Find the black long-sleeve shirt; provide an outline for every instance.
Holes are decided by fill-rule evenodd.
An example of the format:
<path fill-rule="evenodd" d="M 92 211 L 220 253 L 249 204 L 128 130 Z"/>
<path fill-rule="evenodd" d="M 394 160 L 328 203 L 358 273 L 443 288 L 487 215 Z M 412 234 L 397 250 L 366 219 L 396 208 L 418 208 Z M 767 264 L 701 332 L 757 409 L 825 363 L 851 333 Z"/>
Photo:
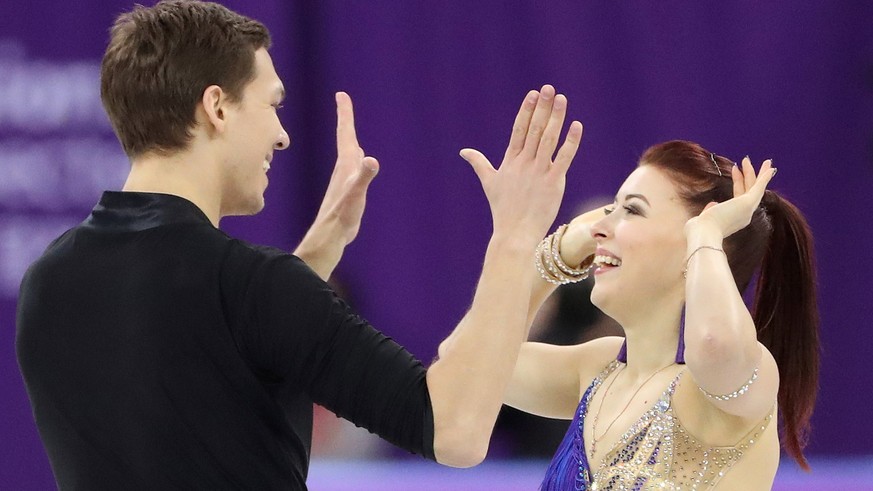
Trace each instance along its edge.
<path fill-rule="evenodd" d="M 42 257 L 29 268 L 23 280 L 18 304 L 16 350 L 39 430 L 60 489 L 306 489 L 314 401 L 399 446 L 433 459 L 433 419 L 423 366 L 404 349 L 368 325 L 297 257 L 272 248 L 251 245 L 219 232 L 196 206 L 181 197 L 152 193 L 106 192 L 89 217 L 52 243 Z"/>

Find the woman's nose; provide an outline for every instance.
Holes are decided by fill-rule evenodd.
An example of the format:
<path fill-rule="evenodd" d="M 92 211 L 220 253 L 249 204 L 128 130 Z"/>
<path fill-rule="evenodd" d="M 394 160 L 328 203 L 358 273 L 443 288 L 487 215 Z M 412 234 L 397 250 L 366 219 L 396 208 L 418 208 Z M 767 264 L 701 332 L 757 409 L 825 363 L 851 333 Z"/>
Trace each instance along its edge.
<path fill-rule="evenodd" d="M 595 240 L 600 239 L 607 238 L 609 231 L 609 223 L 610 215 L 607 215 L 591 225 L 590 230 L 592 236 Z"/>

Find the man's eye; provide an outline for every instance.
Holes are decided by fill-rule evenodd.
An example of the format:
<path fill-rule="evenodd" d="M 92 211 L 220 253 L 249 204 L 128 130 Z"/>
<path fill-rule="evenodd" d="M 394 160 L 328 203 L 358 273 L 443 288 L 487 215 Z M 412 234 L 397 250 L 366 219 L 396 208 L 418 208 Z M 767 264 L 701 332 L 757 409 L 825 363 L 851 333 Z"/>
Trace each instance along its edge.
<path fill-rule="evenodd" d="M 604 208 L 604 213 L 607 215 L 611 214 L 614 210 L 614 206 L 613 208 Z"/>

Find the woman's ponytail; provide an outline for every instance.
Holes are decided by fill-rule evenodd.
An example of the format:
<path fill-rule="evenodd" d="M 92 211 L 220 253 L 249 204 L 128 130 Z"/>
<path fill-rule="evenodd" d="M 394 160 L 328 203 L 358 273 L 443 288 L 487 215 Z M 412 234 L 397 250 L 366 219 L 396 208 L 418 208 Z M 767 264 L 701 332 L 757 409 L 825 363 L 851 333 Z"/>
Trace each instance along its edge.
<path fill-rule="evenodd" d="M 782 447 L 806 470 L 810 469 L 802 452 L 807 440 L 818 384 L 819 356 L 819 320 L 816 291 L 816 281 L 812 234 L 807 222 L 795 206 L 774 192 L 767 190 L 761 203 L 772 229 L 760 271 L 755 296 L 753 314 L 759 341 L 770 350 L 779 368 L 780 384 L 778 399 L 782 425 Z"/>

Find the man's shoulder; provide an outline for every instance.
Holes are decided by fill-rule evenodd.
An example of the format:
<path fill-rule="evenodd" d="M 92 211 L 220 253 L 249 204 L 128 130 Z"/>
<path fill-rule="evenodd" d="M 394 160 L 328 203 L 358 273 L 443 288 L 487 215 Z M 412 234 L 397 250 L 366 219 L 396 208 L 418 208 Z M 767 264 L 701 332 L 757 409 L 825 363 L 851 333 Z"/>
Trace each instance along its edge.
<path fill-rule="evenodd" d="M 244 240 L 235 238 L 225 235 L 228 246 L 224 261 L 225 266 L 237 270 L 242 269 L 253 275 L 264 276 L 272 276 L 276 275 L 301 279 L 321 280 L 316 274 L 296 255 L 275 247 L 250 243 Z"/>
<path fill-rule="evenodd" d="M 276 247 L 264 245 L 256 244 L 221 233 L 227 245 L 229 254 L 234 257 L 259 263 L 268 262 L 280 262 L 287 261 L 291 263 L 302 262 L 299 258 L 288 252 Z"/>
<path fill-rule="evenodd" d="M 268 325 L 297 325 L 301 319 L 320 319 L 332 304 L 334 297 L 331 288 L 297 256 L 277 248 L 254 244 L 238 239 L 229 238 L 229 246 L 222 260 L 219 276 L 221 288 L 228 300 L 229 305 L 249 305 L 259 315 L 270 319 L 283 318 L 289 315 L 298 319 L 293 322 L 289 319 L 279 322 L 267 322 Z"/>

